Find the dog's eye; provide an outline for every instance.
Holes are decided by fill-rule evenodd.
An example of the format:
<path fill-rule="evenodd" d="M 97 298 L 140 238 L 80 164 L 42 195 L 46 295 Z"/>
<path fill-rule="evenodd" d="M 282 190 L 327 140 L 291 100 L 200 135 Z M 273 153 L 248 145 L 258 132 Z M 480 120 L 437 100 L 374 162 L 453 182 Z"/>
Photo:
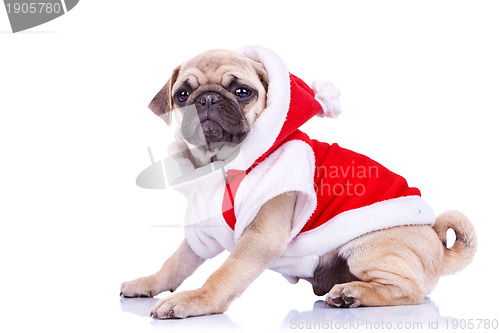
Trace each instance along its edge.
<path fill-rule="evenodd" d="M 234 93 L 237 97 L 244 98 L 249 97 L 251 95 L 251 91 L 245 88 L 237 88 L 234 92 Z"/>
<path fill-rule="evenodd" d="M 176 96 L 177 100 L 182 103 L 187 101 L 188 97 L 189 97 L 189 93 L 186 91 L 181 91 L 176 94 Z"/>

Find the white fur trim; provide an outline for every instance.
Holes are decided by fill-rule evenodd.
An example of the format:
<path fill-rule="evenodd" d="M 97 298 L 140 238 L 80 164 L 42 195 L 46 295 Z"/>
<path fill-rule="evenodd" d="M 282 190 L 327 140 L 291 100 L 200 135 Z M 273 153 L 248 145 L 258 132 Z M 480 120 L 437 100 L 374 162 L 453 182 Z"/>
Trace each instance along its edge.
<path fill-rule="evenodd" d="M 262 206 L 271 199 L 283 193 L 294 191 L 298 191 L 298 197 L 294 212 L 289 241 L 293 239 L 300 231 L 313 213 L 317 202 L 314 186 L 315 158 L 310 146 L 301 140 L 293 140 L 284 144 L 271 154 L 245 177 L 237 191 L 234 205 L 236 220 L 234 235 L 235 242 L 240 238 L 244 230 L 253 220 Z"/>
<path fill-rule="evenodd" d="M 292 257 L 297 256 L 318 255 L 322 255 L 366 233 L 403 225 L 420 225 L 433 224 L 435 220 L 435 216 L 431 207 L 422 200 L 420 196 L 408 196 L 388 200 L 380 202 L 361 208 L 352 210 L 339 214 L 321 226 L 306 232 L 299 234 L 289 245 L 283 255 Z"/>
<path fill-rule="evenodd" d="M 353 210 L 340 214 L 321 226 L 300 234 L 290 242 L 287 249 L 282 256 L 276 259 L 268 268 L 281 273 L 292 283 L 296 281 L 295 277 L 307 278 L 313 276 L 318 264 L 320 256 L 329 252 L 364 234 L 374 231 L 404 225 L 433 225 L 435 218 L 432 209 L 418 196 L 409 196 L 380 202 L 369 206 Z"/>
<path fill-rule="evenodd" d="M 232 231 L 223 218 L 221 211 L 222 203 L 225 190 L 225 180 L 223 170 L 220 168 L 211 172 L 211 165 L 198 169 L 185 177 L 180 177 L 182 181 L 172 186 L 184 195 L 188 202 L 188 206 L 186 210 L 184 226 L 186 240 L 195 253 L 199 256 L 206 259 L 214 257 L 225 249 L 231 250 L 234 246 Z"/>
<path fill-rule="evenodd" d="M 309 256 L 293 257 L 281 256 L 274 261 L 268 268 L 275 271 L 280 273 L 292 284 L 297 282 L 297 277 L 312 277 L 318 265 L 319 261 L 319 255 L 307 255 Z"/>
<path fill-rule="evenodd" d="M 224 230 L 219 227 L 224 227 L 214 219 L 211 221 L 203 221 L 203 223 L 187 224 L 184 226 L 185 238 L 192 250 L 200 257 L 205 259 L 209 259 L 214 257 L 221 253 L 225 248 L 219 243 L 224 234 Z M 192 209 L 186 209 L 186 219 L 188 219 L 194 210 Z M 217 239 L 212 236 L 214 229 L 220 229 Z"/>
<path fill-rule="evenodd" d="M 321 104 L 322 110 L 316 116 L 323 117 L 336 118 L 342 111 L 340 105 L 339 97 L 340 95 L 340 90 L 332 83 L 329 81 L 314 80 L 311 87 L 315 94 L 315 99 Z"/>
<path fill-rule="evenodd" d="M 227 169 L 246 170 L 273 145 L 277 138 L 285 121 L 288 112 L 290 101 L 290 79 L 289 72 L 283 60 L 276 54 L 267 48 L 255 46 L 250 46 L 237 51 L 241 54 L 263 64 L 267 72 L 269 80 L 266 109 L 261 113 L 252 126 L 252 129 L 244 140 L 240 145 L 240 154 L 238 160 L 228 164 Z"/>

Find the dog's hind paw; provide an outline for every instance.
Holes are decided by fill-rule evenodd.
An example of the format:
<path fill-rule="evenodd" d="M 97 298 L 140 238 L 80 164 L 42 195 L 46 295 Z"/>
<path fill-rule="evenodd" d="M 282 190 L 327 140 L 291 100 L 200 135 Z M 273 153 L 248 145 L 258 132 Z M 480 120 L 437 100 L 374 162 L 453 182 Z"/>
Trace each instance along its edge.
<path fill-rule="evenodd" d="M 335 285 L 327 295 L 324 303 L 332 307 L 353 308 L 358 307 L 361 303 L 358 298 L 356 287 L 348 283 L 344 284 Z"/>

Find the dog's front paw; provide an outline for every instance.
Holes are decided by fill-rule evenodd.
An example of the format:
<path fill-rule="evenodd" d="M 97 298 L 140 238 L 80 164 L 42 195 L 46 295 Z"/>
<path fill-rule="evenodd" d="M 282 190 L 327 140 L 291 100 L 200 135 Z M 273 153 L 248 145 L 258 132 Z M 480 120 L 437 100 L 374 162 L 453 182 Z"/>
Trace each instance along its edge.
<path fill-rule="evenodd" d="M 121 284 L 120 296 L 127 297 L 152 297 L 158 294 L 162 290 L 158 290 L 158 284 L 157 279 L 153 276 L 148 276 L 125 282 Z"/>
<path fill-rule="evenodd" d="M 177 293 L 159 301 L 152 309 L 150 315 L 152 318 L 159 319 L 182 318 L 205 315 L 222 313 L 226 310 L 226 306 L 220 305 L 210 293 L 204 292 L 200 289 L 190 291 L 185 291 Z"/>
<path fill-rule="evenodd" d="M 335 307 L 352 308 L 357 307 L 361 304 L 356 286 L 348 283 L 342 284 L 335 285 L 327 295 L 324 303 L 334 308 Z"/>

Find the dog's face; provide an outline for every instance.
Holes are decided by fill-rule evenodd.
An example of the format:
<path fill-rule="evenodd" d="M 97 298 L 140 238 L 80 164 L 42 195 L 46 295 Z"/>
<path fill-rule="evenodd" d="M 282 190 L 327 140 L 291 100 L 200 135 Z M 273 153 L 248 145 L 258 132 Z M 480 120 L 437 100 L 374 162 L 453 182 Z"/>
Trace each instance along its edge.
<path fill-rule="evenodd" d="M 266 71 L 260 63 L 233 52 L 222 50 L 212 50 L 204 53 L 176 68 L 169 80 L 149 105 L 150 109 L 170 124 L 173 112 L 180 124 L 180 132 L 184 140 L 199 147 L 241 143 L 251 129 L 252 124 L 265 107 L 268 80 Z"/>

